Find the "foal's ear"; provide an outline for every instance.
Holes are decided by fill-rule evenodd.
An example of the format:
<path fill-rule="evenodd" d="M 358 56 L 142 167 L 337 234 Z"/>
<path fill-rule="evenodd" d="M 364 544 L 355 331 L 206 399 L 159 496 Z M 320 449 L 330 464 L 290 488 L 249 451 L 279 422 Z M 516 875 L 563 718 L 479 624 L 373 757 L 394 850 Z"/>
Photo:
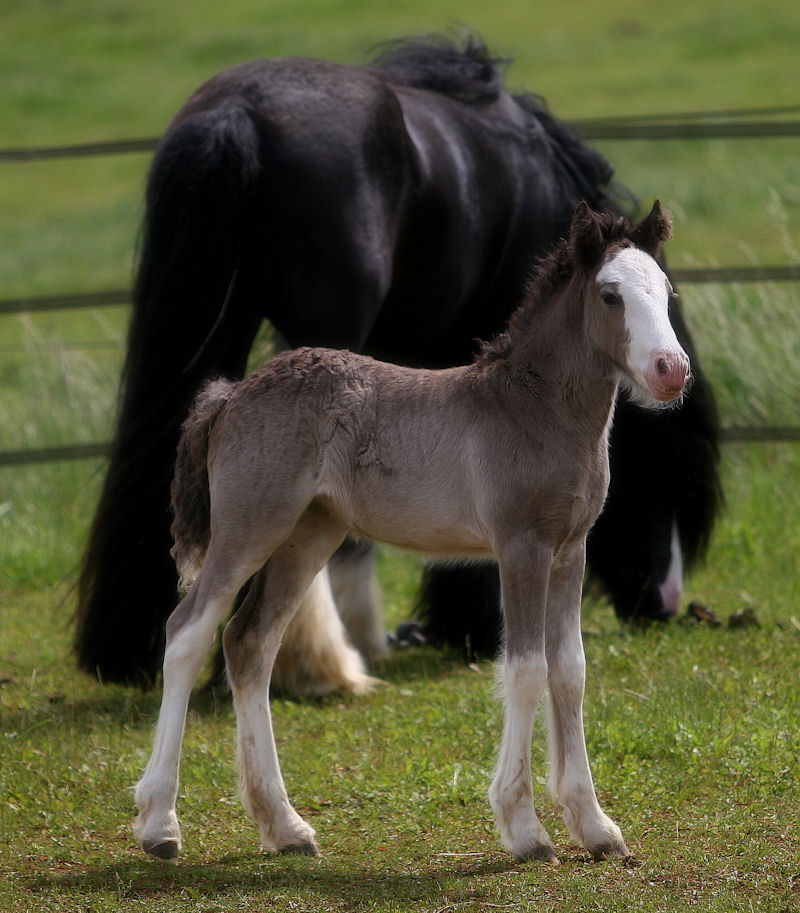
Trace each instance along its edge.
<path fill-rule="evenodd" d="M 585 201 L 581 201 L 578 205 L 573 216 L 570 233 L 570 244 L 577 261 L 583 265 L 589 267 L 594 266 L 601 257 L 605 247 L 605 242 L 600 217 Z"/>
<path fill-rule="evenodd" d="M 655 257 L 658 255 L 661 245 L 671 237 L 672 231 L 672 223 L 668 214 L 662 207 L 659 200 L 656 200 L 650 212 L 630 233 L 630 240 L 638 247 Z"/>

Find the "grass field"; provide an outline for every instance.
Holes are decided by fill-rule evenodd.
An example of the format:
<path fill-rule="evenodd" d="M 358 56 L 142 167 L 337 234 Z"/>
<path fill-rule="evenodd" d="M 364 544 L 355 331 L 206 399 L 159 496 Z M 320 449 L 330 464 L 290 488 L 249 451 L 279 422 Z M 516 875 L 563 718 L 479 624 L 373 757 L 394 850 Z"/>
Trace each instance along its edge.
<path fill-rule="evenodd" d="M 386 683 L 369 697 L 273 703 L 275 727 L 290 795 L 319 834 L 324 856 L 314 859 L 264 856 L 236 797 L 232 710 L 224 693 L 199 693 L 190 713 L 180 804 L 186 849 L 177 867 L 144 859 L 131 837 L 131 789 L 147 758 L 159 697 L 95 683 L 75 673 L 69 653 L 74 572 L 103 471 L 99 461 L 0 469 L 0 911 L 439 911 L 495 910 L 800 911 L 800 707 L 796 690 L 800 650 L 800 447 L 795 444 L 727 445 L 722 453 L 727 503 L 706 565 L 689 580 L 686 596 L 709 604 L 725 623 L 717 628 L 678 624 L 642 632 L 619 628 L 602 598 L 586 598 L 584 628 L 589 671 L 586 706 L 587 737 L 600 799 L 622 827 L 635 859 L 597 864 L 570 844 L 545 791 L 544 728 L 537 726 L 533 760 L 542 819 L 560 849 L 562 866 L 516 865 L 498 846 L 486 795 L 502 720 L 489 661 L 474 667 L 432 649 L 395 653 L 376 672 Z M 600 7 L 588 0 L 537 8 L 518 0 L 375 4 L 360 0 L 237 0 L 227 3 L 100 0 L 0 1 L 0 146 L 19 147 L 158 135 L 190 90 L 217 69 L 250 57 L 296 52 L 360 63 L 381 39 L 469 23 L 500 53 L 514 57 L 508 83 L 541 93 L 563 118 L 797 104 L 800 7 L 795 3 L 613 1 Z M 797 140 L 602 143 L 621 179 L 646 202 L 659 195 L 675 214 L 676 237 L 668 253 L 674 266 L 800 262 L 800 171 Z M 0 298 L 126 287 L 130 281 L 147 155 L 0 165 Z M 0 318 L 0 450 L 104 439 L 108 435 L 126 316 L 122 308 Z M 796 284 L 684 287 L 683 304 L 726 424 L 797 424 L 800 400 L 800 294 Z M 408 617 L 417 575 L 417 559 L 387 550 L 380 565 L 390 624 Z M 759 625 L 733 628 L 726 619 L 743 608 L 752 608 Z"/>

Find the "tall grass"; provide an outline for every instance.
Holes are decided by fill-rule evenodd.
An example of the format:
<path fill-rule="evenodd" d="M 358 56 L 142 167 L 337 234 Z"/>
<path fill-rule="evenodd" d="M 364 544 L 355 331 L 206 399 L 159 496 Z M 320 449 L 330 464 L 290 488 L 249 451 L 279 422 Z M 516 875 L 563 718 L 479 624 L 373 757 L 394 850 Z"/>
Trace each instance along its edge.
<path fill-rule="evenodd" d="M 0 401 L 0 451 L 25 450 L 83 442 L 108 441 L 122 346 L 122 315 L 101 311 L 71 315 L 57 314 L 35 320 L 26 315 L 2 320 L 7 330 L 0 352 L 0 382 L 4 391 Z M 47 588 L 74 576 L 77 559 L 97 494 L 102 468 L 96 460 L 62 464 L 0 467 L 0 563 L 3 585 Z"/>

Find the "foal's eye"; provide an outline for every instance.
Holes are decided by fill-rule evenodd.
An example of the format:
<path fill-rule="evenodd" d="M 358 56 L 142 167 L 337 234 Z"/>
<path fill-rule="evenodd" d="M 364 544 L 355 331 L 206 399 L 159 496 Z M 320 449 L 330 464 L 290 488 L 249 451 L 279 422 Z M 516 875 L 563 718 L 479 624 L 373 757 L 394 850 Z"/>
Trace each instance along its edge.
<path fill-rule="evenodd" d="M 613 290 L 606 289 L 601 291 L 601 298 L 605 305 L 610 309 L 618 309 L 623 305 L 623 300 L 621 296 Z"/>

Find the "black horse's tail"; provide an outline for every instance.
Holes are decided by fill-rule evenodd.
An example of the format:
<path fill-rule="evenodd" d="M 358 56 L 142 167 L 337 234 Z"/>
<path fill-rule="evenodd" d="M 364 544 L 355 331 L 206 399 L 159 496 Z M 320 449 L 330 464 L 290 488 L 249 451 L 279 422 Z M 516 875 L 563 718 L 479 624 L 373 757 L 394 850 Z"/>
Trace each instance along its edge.
<path fill-rule="evenodd" d="M 170 557 L 169 488 L 181 424 L 202 381 L 212 375 L 241 376 L 261 317 L 252 311 L 257 295 L 247 295 L 253 269 L 247 240 L 251 235 L 251 207 L 259 176 L 259 137 L 245 107 L 233 100 L 213 110 L 180 113 L 158 147 L 148 178 L 146 213 L 116 428 L 106 479 L 90 532 L 79 581 L 75 647 L 80 666 L 106 680 L 152 683 L 162 660 L 164 622 L 175 604 L 177 577 Z"/>
<path fill-rule="evenodd" d="M 235 382 L 221 379 L 209 382 L 203 389 L 182 427 L 171 490 L 173 518 L 171 530 L 174 543 L 171 553 L 181 580 L 181 587 L 187 589 L 200 572 L 210 539 L 210 495 L 207 463 L 210 432 L 219 414 L 237 386 Z"/>

